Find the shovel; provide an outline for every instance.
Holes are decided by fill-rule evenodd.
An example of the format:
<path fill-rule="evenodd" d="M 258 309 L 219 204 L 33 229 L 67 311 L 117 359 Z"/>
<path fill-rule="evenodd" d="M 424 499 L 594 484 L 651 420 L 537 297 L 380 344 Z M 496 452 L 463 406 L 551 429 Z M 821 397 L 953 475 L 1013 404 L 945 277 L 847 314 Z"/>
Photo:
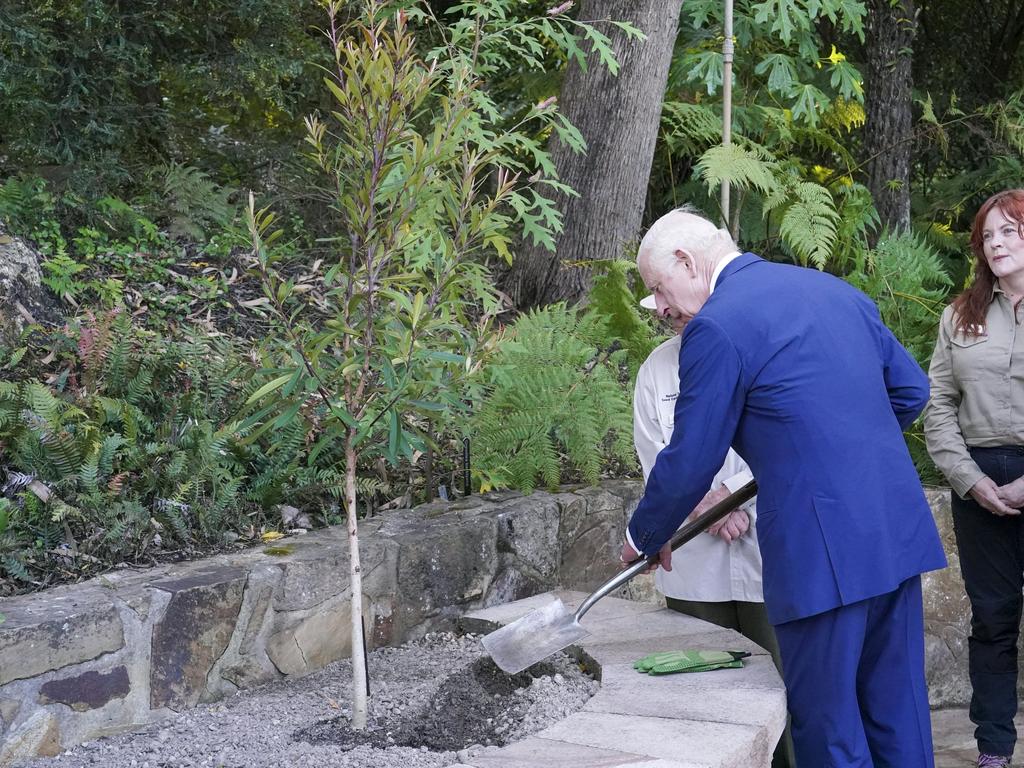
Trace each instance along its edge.
<path fill-rule="evenodd" d="M 587 597 L 573 614 L 558 598 L 548 605 L 534 610 L 513 622 L 486 635 L 481 643 L 497 665 L 508 674 L 515 674 L 588 636 L 589 632 L 580 625 L 580 619 L 599 600 L 628 582 L 638 574 L 646 570 L 658 558 L 656 554 L 646 558 L 639 558 Z M 753 480 L 712 507 L 704 514 L 680 528 L 669 541 L 673 551 L 705 530 L 736 508 L 756 495 L 757 485 Z"/>

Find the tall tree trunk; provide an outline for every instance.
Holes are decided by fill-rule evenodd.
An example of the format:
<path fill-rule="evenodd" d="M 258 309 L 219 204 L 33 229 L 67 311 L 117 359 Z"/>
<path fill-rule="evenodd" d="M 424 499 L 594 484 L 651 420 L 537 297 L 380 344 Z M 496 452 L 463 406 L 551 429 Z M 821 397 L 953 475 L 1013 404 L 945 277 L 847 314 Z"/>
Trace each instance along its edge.
<path fill-rule="evenodd" d="M 681 0 L 585 0 L 580 4 L 579 19 L 591 21 L 605 18 L 630 22 L 646 34 L 645 41 L 630 40 L 616 28 L 608 28 L 620 69 L 616 76 L 600 64 L 595 53 L 589 53 L 585 70 L 575 63 L 569 65 L 560 94 L 560 109 L 581 132 L 587 144 L 586 154 L 580 155 L 554 137 L 550 149 L 561 180 L 575 190 L 579 196 L 556 195 L 555 203 L 564 216 L 564 230 L 556 240 L 556 253 L 524 241 L 504 286 L 520 310 L 561 300 L 575 302 L 585 295 L 590 285 L 590 270 L 565 264 L 599 258 L 615 258 L 638 235 L 660 119 L 662 102 L 677 30 Z"/>
<path fill-rule="evenodd" d="M 351 629 L 352 691 L 352 710 L 351 727 L 355 730 L 361 730 L 366 728 L 368 703 L 365 648 L 363 632 L 361 569 L 359 551 L 356 497 L 356 454 L 353 445 L 355 434 L 351 428 L 347 434 L 345 448 L 345 494 L 347 523 L 350 551 Z"/>
<path fill-rule="evenodd" d="M 912 150 L 912 52 L 911 48 L 916 27 L 916 12 L 914 0 L 869 0 L 867 40 L 865 154 L 867 161 L 868 186 L 878 210 L 883 228 L 896 231 L 910 229 L 910 170 Z"/>

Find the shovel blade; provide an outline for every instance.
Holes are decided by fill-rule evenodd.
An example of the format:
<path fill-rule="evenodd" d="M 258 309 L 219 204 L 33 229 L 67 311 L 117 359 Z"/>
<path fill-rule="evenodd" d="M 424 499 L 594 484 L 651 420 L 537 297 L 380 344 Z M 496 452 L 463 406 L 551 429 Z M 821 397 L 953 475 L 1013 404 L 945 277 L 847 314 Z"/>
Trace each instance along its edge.
<path fill-rule="evenodd" d="M 590 634 L 576 621 L 574 613 L 565 606 L 560 599 L 555 599 L 551 604 L 534 610 L 515 621 L 486 635 L 482 640 L 482 644 L 499 668 L 509 674 L 515 674 L 584 638 Z"/>

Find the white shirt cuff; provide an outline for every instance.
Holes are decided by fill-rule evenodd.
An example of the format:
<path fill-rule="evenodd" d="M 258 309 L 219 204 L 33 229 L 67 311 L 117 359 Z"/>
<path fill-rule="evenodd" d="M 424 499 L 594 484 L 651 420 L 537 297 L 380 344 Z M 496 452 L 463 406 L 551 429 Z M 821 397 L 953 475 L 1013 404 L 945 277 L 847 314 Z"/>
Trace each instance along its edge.
<path fill-rule="evenodd" d="M 748 470 L 743 470 L 722 481 L 722 484 L 728 489 L 730 493 L 735 493 L 748 483 L 754 479 L 752 473 Z"/>
<path fill-rule="evenodd" d="M 722 481 L 722 485 L 731 493 L 735 493 L 754 479 L 752 473 L 748 470 L 743 470 Z M 756 522 L 756 495 L 738 507 L 746 512 L 752 525 Z"/>
<path fill-rule="evenodd" d="M 633 550 L 639 554 L 642 554 L 637 548 L 634 543 L 627 526 L 625 533 L 625 540 Z"/>

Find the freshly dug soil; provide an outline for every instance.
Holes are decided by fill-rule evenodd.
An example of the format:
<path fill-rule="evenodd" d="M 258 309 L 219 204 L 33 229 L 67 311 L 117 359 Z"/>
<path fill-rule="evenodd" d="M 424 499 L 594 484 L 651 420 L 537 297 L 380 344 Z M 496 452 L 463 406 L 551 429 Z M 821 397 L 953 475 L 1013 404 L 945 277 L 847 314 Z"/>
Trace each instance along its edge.
<path fill-rule="evenodd" d="M 288 768 L 349 766 L 363 768 L 442 768 L 458 762 L 467 753 L 496 748 L 536 732 L 578 710 L 598 687 L 573 660 L 561 653 L 515 676 L 507 676 L 483 653 L 478 637 L 437 633 L 398 648 L 381 648 L 369 654 L 371 694 L 367 730 L 356 732 L 349 727 L 350 663 L 341 661 L 303 679 L 273 683 L 191 711 L 147 731 L 100 740 L 74 748 L 56 758 L 30 760 L 16 765 L 26 768 L 198 768 L 205 765 L 220 768 Z"/>

